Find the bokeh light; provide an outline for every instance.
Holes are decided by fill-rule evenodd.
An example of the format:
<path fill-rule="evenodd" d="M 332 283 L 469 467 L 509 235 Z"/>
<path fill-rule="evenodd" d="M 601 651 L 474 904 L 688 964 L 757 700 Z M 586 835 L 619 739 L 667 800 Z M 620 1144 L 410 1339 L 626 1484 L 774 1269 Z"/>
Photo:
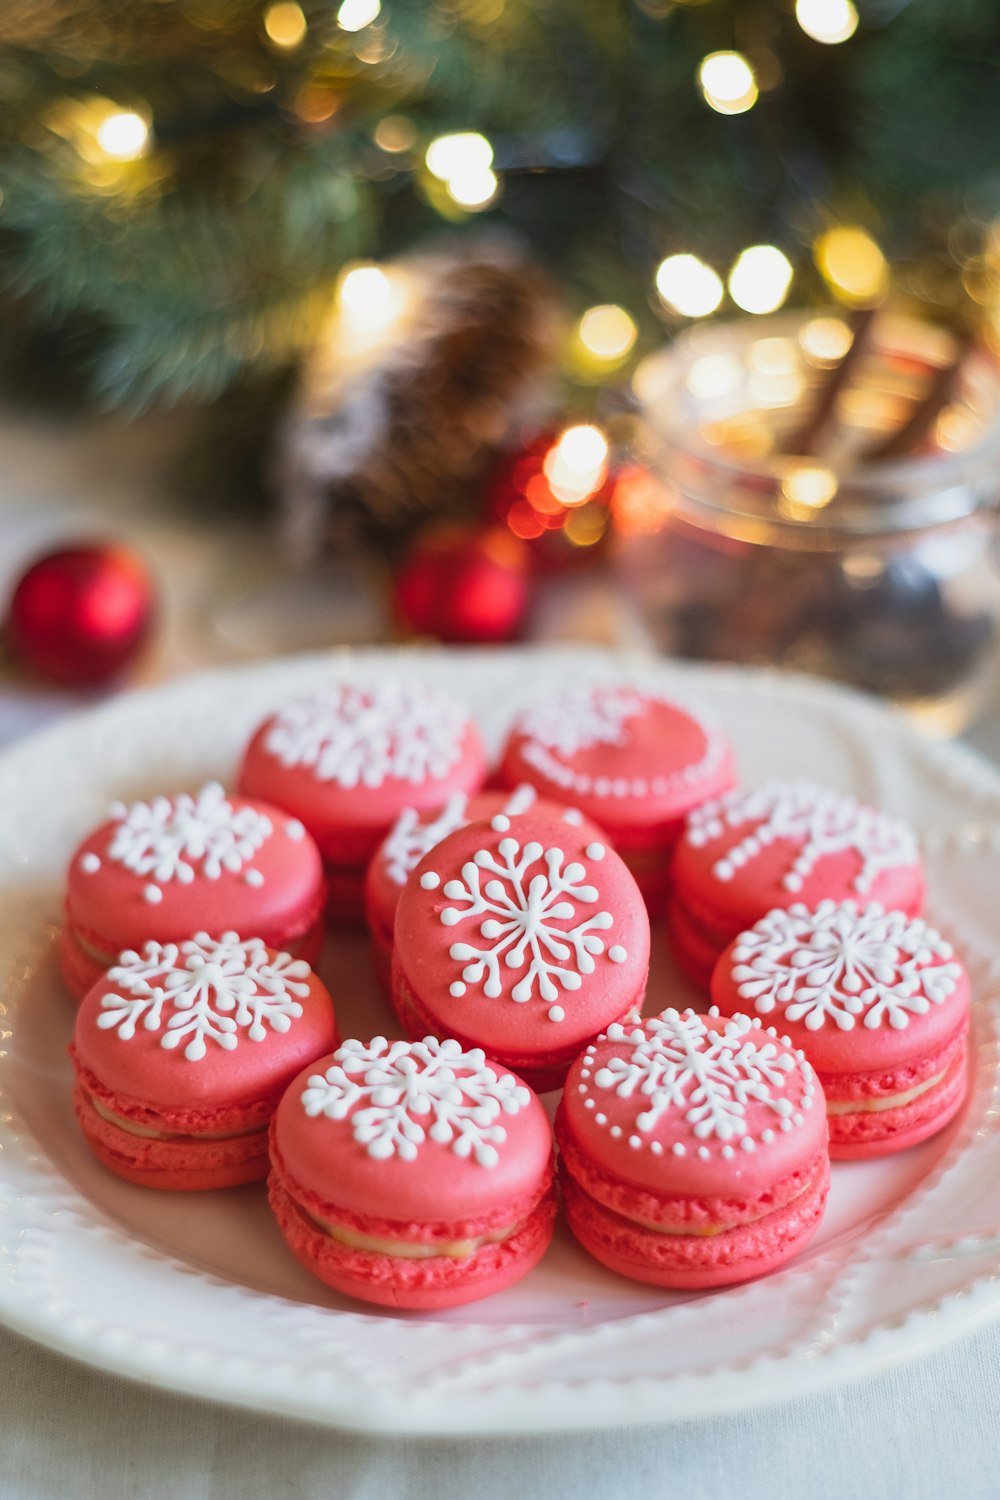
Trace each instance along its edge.
<path fill-rule="evenodd" d="M 373 139 L 379 148 L 393 154 L 408 151 L 414 146 L 417 136 L 416 127 L 411 119 L 404 115 L 397 114 L 387 116 L 381 120 L 375 130 Z"/>
<path fill-rule="evenodd" d="M 265 11 L 263 21 L 265 32 L 272 43 L 279 47 L 290 49 L 299 45 L 303 40 L 307 31 L 307 22 L 302 8 L 293 0 L 280 0 Z"/>
<path fill-rule="evenodd" d="M 863 305 L 877 301 L 886 289 L 888 282 L 888 266 L 882 251 L 871 235 L 858 226 L 837 226 L 823 233 L 816 242 L 814 249 L 816 264 L 832 289 L 840 299 L 850 304 Z"/>
<path fill-rule="evenodd" d="M 817 464 L 806 464 L 794 468 L 783 479 L 778 500 L 778 511 L 789 520 L 808 521 L 829 504 L 837 494 L 838 480 L 832 470 Z"/>
<path fill-rule="evenodd" d="M 488 166 L 452 176 L 446 181 L 446 188 L 449 195 L 459 206 L 474 211 L 484 209 L 492 203 L 498 192 L 499 182 L 495 173 Z"/>
<path fill-rule="evenodd" d="M 609 453 L 608 439 L 599 428 L 591 424 L 577 424 L 566 428 L 544 458 L 543 471 L 553 495 L 564 506 L 580 505 L 599 489 L 606 478 Z"/>
<path fill-rule="evenodd" d="M 337 12 L 337 24 L 342 30 L 352 33 L 358 32 L 373 23 L 381 14 L 381 0 L 343 0 Z"/>
<path fill-rule="evenodd" d="M 719 51 L 706 56 L 699 67 L 698 79 L 705 101 L 718 113 L 730 115 L 742 113 L 750 109 L 758 99 L 758 89 L 753 69 L 745 57 L 737 51 Z"/>
<path fill-rule="evenodd" d="M 723 284 L 716 272 L 693 254 L 682 253 L 670 256 L 663 260 L 657 269 L 655 283 L 659 296 L 668 307 L 683 316 L 694 318 L 707 316 L 719 306 L 723 296 Z"/>
<path fill-rule="evenodd" d="M 854 336 L 852 330 L 842 319 L 833 317 L 817 317 L 809 321 L 800 331 L 799 342 L 806 356 L 814 363 L 822 366 L 835 364 L 845 357 L 853 342 Z"/>
<path fill-rule="evenodd" d="M 781 250 L 771 245 L 755 245 L 744 250 L 733 265 L 728 282 L 729 293 L 735 303 L 746 312 L 759 315 L 773 312 L 783 304 L 788 294 L 793 274 L 791 263 Z"/>
<path fill-rule="evenodd" d="M 625 309 L 615 304 L 606 304 L 590 308 L 583 314 L 578 325 L 578 336 L 581 343 L 591 356 L 602 362 L 615 362 L 624 358 L 634 345 L 637 334 L 636 324 Z"/>
<path fill-rule="evenodd" d="M 803 31 L 813 39 L 821 43 L 832 45 L 846 42 L 856 31 L 859 20 L 858 12 L 851 0 L 796 0 L 795 10 L 796 20 Z"/>
<path fill-rule="evenodd" d="M 132 111 L 115 111 L 106 115 L 97 128 L 96 133 L 97 143 L 106 155 L 118 161 L 128 161 L 138 159 L 146 149 L 149 136 L 149 128 L 145 120 L 138 114 Z"/>
<path fill-rule="evenodd" d="M 428 170 L 436 177 L 445 182 L 481 174 L 491 168 L 493 159 L 493 148 L 485 137 L 475 132 L 457 132 L 436 137 L 427 147 L 425 159 Z"/>

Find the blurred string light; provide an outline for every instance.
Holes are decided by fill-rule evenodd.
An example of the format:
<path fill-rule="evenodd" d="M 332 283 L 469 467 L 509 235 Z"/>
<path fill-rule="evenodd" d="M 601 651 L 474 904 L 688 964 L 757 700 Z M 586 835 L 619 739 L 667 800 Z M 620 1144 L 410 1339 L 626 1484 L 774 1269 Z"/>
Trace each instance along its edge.
<path fill-rule="evenodd" d="M 766 314 L 777 310 L 784 302 L 788 294 L 793 274 L 791 263 L 781 250 L 771 245 L 757 245 L 746 248 L 738 257 L 731 270 L 728 281 L 728 290 L 734 302 L 743 310 L 752 314 Z"/>
<path fill-rule="evenodd" d="M 413 121 L 406 116 L 397 114 L 384 117 L 379 123 L 374 132 L 374 141 L 379 148 L 391 154 L 396 154 L 408 151 L 414 146 L 417 136 L 417 131 Z"/>
<path fill-rule="evenodd" d="M 582 315 L 577 328 L 577 336 L 582 347 L 594 361 L 604 364 L 617 364 L 626 357 L 634 345 L 637 334 L 636 324 L 625 309 L 615 304 L 606 304 L 590 308 Z"/>
<path fill-rule="evenodd" d="M 823 465 L 802 465 L 791 470 L 783 480 L 778 499 L 778 512 L 790 520 L 807 521 L 812 519 L 833 500 L 837 492 L 838 482 L 835 474 Z"/>
<path fill-rule="evenodd" d="M 716 272 L 693 254 L 682 253 L 669 256 L 661 262 L 656 272 L 655 283 L 660 298 L 670 309 L 684 316 L 694 318 L 707 316 L 719 306 L 723 296 L 723 284 Z"/>
<path fill-rule="evenodd" d="M 887 288 L 889 276 L 887 262 L 877 243 L 866 231 L 857 226 L 837 226 L 823 233 L 814 244 L 814 256 L 817 266 L 834 293 L 847 304 L 862 306 L 878 301 Z"/>
<path fill-rule="evenodd" d="M 809 321 L 802 329 L 799 335 L 799 342 L 806 356 L 814 363 L 820 365 L 834 365 L 845 357 L 853 342 L 854 336 L 852 330 L 842 319 L 831 317 L 817 317 Z"/>
<path fill-rule="evenodd" d="M 705 56 L 698 70 L 698 80 L 705 100 L 713 110 L 722 114 L 733 115 L 748 111 L 758 99 L 758 89 L 753 69 L 742 53 L 731 51 L 720 51 Z"/>
<path fill-rule="evenodd" d="M 851 0 L 796 0 L 795 10 L 796 20 L 803 31 L 813 39 L 821 43 L 832 45 L 846 42 L 856 31 L 859 21 L 858 11 Z"/>
<path fill-rule="evenodd" d="M 291 0 L 280 0 L 265 11 L 263 19 L 264 29 L 270 41 L 276 46 L 287 49 L 296 48 L 303 40 L 307 32 L 306 18 L 300 5 Z"/>
<path fill-rule="evenodd" d="M 146 149 L 149 138 L 149 127 L 146 121 L 135 111 L 115 110 L 104 115 L 95 132 L 97 144 L 106 155 L 116 161 L 132 161 L 142 156 Z"/>
<path fill-rule="evenodd" d="M 497 194 L 499 182 L 492 168 L 493 148 L 485 137 L 475 132 L 457 132 L 437 137 L 429 145 L 424 156 L 428 171 L 443 183 L 451 199 L 461 207 L 475 211 L 489 206 Z"/>
<path fill-rule="evenodd" d="M 338 26 L 346 32 L 355 33 L 372 24 L 381 14 L 381 0 L 342 0 L 336 16 Z"/>
<path fill-rule="evenodd" d="M 396 326 L 409 304 L 406 287 L 398 271 L 387 272 L 373 263 L 361 262 L 344 267 L 336 288 L 336 307 L 339 323 L 338 343 L 348 353 L 363 353 L 377 347 Z"/>
<path fill-rule="evenodd" d="M 606 478 L 609 453 L 608 440 L 599 428 L 591 424 L 578 424 L 565 429 L 547 454 L 543 462 L 543 472 L 554 496 L 562 505 L 570 507 L 582 504 L 602 486 Z"/>

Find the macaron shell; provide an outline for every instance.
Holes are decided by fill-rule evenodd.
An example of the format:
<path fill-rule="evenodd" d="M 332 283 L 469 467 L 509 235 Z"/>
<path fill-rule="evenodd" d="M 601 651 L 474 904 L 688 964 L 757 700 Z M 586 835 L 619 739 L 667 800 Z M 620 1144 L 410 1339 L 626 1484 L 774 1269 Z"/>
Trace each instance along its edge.
<path fill-rule="evenodd" d="M 483 781 L 487 768 L 485 752 L 476 726 L 469 719 L 460 740 L 459 757 L 448 775 L 415 782 L 387 776 L 378 786 L 345 786 L 335 780 L 320 780 L 309 766 L 287 766 L 266 748 L 266 739 L 277 718 L 276 714 L 262 724 L 249 743 L 239 778 L 240 792 L 272 802 L 299 818 L 314 836 L 326 858 L 345 863 L 362 863 L 405 807 L 430 808 L 442 806 L 453 792 L 471 792 Z"/>
<path fill-rule="evenodd" d="M 317 1203 L 364 1218 L 416 1224 L 429 1220 L 460 1224 L 520 1206 L 535 1197 L 548 1172 L 552 1151 L 551 1129 L 543 1107 L 534 1093 L 516 1113 L 501 1112 L 495 1121 L 506 1133 L 493 1166 L 481 1165 L 472 1154 L 463 1157 L 453 1149 L 453 1142 L 439 1141 L 427 1134 L 411 1161 L 398 1153 L 380 1160 L 355 1135 L 352 1121 L 359 1108 L 369 1107 L 367 1099 L 357 1099 L 343 1118 L 307 1114 L 301 1097 L 314 1077 L 321 1078 L 336 1060 L 325 1056 L 301 1072 L 287 1088 L 276 1113 L 272 1137 L 286 1178 L 298 1194 L 315 1194 Z M 485 1060 L 483 1064 L 502 1079 L 508 1072 Z M 427 1115 L 425 1121 L 428 1132 L 434 1117 Z"/>
<path fill-rule="evenodd" d="M 395 925 L 394 964 L 422 1010 L 435 1019 L 435 1031 L 472 1037 L 488 1053 L 542 1059 L 587 1041 L 643 998 L 649 963 L 649 922 L 640 893 L 625 865 L 608 845 L 593 843 L 583 831 L 561 821 L 538 817 L 530 812 L 504 820 L 504 827 L 475 823 L 449 836 L 418 865 L 400 898 Z M 594 955 L 594 971 L 580 974 L 579 988 L 553 987 L 554 1000 L 543 1000 L 539 981 L 527 1001 L 514 1001 L 511 990 L 528 974 L 527 960 L 520 968 L 498 965 L 503 991 L 498 997 L 486 996 L 481 985 L 462 979 L 468 961 L 451 957 L 452 948 L 460 944 L 488 950 L 493 940 L 481 934 L 482 923 L 493 919 L 491 911 L 451 923 L 442 919 L 445 913 L 468 905 L 446 892 L 450 882 L 462 880 L 465 866 L 480 868 L 479 858 L 505 865 L 501 847 L 508 839 L 521 852 L 509 856 L 515 866 L 529 843 L 563 854 L 563 871 L 576 863 L 583 867 L 582 881 L 597 891 L 597 900 L 568 899 L 574 915 L 551 920 L 552 929 L 566 931 L 564 923 L 585 921 L 604 912 L 611 914 L 611 924 L 594 930 L 604 950 Z M 524 872 L 528 879 L 548 878 L 542 855 Z M 519 901 L 513 876 L 499 882 Z M 576 961 L 566 952 L 556 961 L 574 971 Z M 497 877 L 487 868 L 482 891 Z M 549 1019 L 555 1005 L 563 1012 L 562 1020 Z"/>
<path fill-rule="evenodd" d="M 208 878 L 196 861 L 194 879 L 186 884 L 176 878 L 157 880 L 151 875 L 140 875 L 108 854 L 121 820 L 107 820 L 79 846 L 70 862 L 66 906 L 68 923 L 97 946 L 112 953 L 139 946 L 149 938 L 164 942 L 186 938 L 196 931 L 242 930 L 283 941 L 288 933 L 302 934 L 318 920 L 324 900 L 322 865 L 317 847 L 299 822 L 273 805 L 230 797 L 235 812 L 250 806 L 271 820 L 272 831 L 238 872 L 223 868 L 216 879 Z M 155 902 L 148 899 L 151 891 L 158 893 Z"/>
<path fill-rule="evenodd" d="M 120 1177 L 139 1185 L 171 1191 L 202 1191 L 223 1188 L 261 1180 L 267 1175 L 268 1163 L 266 1127 L 255 1133 L 226 1140 L 163 1140 L 136 1136 L 99 1116 L 83 1090 L 78 1086 L 74 1093 L 74 1110 L 90 1149 L 103 1165 Z"/>
<path fill-rule="evenodd" d="M 269 1199 L 283 1235 L 297 1259 L 326 1284 L 347 1295 L 381 1306 L 430 1310 L 460 1305 L 500 1292 L 529 1272 L 543 1256 L 552 1236 L 556 1209 L 554 1187 L 550 1186 L 527 1219 L 509 1239 L 480 1247 L 473 1255 L 459 1259 L 445 1256 L 411 1259 L 361 1251 L 339 1243 L 306 1218 L 275 1172 L 269 1180 Z"/>
<path fill-rule="evenodd" d="M 710 1288 L 749 1280 L 772 1272 L 804 1248 L 818 1226 L 825 1206 L 829 1183 L 829 1166 L 824 1153 L 819 1157 L 807 1189 L 791 1203 L 754 1222 L 713 1234 L 664 1234 L 645 1229 L 602 1208 L 585 1194 L 567 1173 L 562 1179 L 563 1199 L 570 1228 L 582 1245 L 601 1263 L 627 1277 L 649 1284 L 682 1289 Z"/>
<path fill-rule="evenodd" d="M 303 1011 L 284 1032 L 268 1028 L 260 1041 L 252 1040 L 246 1031 L 240 1031 L 236 1047 L 228 1051 L 210 1039 L 203 1057 L 195 1061 L 187 1057 L 183 1046 L 168 1048 L 162 1045 L 167 1029 L 148 1030 L 140 1023 L 132 1036 L 123 1039 L 116 1026 L 101 1027 L 97 1022 L 114 1008 L 103 1005 L 106 997 L 128 993 L 106 974 L 83 1000 L 77 1016 L 74 1045 L 80 1066 L 95 1075 L 111 1098 L 120 1097 L 157 1109 L 168 1119 L 172 1110 L 239 1107 L 279 1094 L 301 1068 L 336 1045 L 337 1033 L 332 998 L 314 973 L 308 974 L 309 993 L 298 1001 Z"/>
<path fill-rule="evenodd" d="M 607 829 L 672 823 L 701 801 L 718 796 L 733 784 L 732 754 L 724 736 L 681 706 L 636 692 L 632 695 L 642 707 L 625 720 L 620 742 L 590 743 L 570 752 L 542 743 L 530 732 L 531 710 L 519 720 L 509 738 L 501 761 L 500 778 L 509 786 L 521 781 L 533 782 L 544 795 L 573 804 Z"/>
<path fill-rule="evenodd" d="M 924 1141 L 945 1127 L 961 1110 L 969 1089 L 969 1071 L 964 1031 L 953 1048 L 941 1082 L 904 1105 L 889 1110 L 851 1112 L 830 1115 L 830 1153 L 833 1160 L 861 1159 L 893 1153 Z"/>

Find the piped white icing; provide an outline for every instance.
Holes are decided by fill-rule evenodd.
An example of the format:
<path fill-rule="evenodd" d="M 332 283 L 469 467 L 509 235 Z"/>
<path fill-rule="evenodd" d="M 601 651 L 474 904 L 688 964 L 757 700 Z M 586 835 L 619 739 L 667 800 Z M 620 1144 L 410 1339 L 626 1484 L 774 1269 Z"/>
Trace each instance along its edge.
<path fill-rule="evenodd" d="M 278 713 L 264 737 L 264 749 L 287 767 L 306 766 L 320 782 L 337 782 L 340 786 L 377 788 L 390 779 L 418 784 L 447 776 L 460 761 L 469 720 L 465 710 L 450 698 L 418 683 L 392 680 L 361 686 L 350 683 L 333 683 L 321 694 L 294 700 Z"/>
<path fill-rule="evenodd" d="M 796 1061 L 785 1040 L 746 1015 L 721 1018 L 715 1006 L 705 1015 L 668 1009 L 641 1025 L 612 1025 L 604 1039 L 620 1045 L 618 1052 L 594 1072 L 593 1088 L 635 1101 L 638 1107 L 631 1127 L 642 1144 L 658 1145 L 651 1138 L 665 1115 L 677 1110 L 700 1142 L 698 1156 L 709 1157 L 709 1143 L 717 1143 L 720 1154 L 732 1154 L 731 1141 L 749 1151 L 776 1138 L 769 1127 L 755 1137 L 747 1119 L 747 1104 L 756 1103 L 772 1112 L 781 1129 L 799 1127 L 804 1119 L 797 1108 L 810 1106 L 816 1089 L 815 1076 L 807 1063 Z M 789 1077 L 798 1069 L 802 1080 L 794 1099 L 788 1097 Z M 683 1155 L 683 1142 L 671 1146 L 676 1155 Z M 605 1124 L 605 1114 L 595 1113 L 595 1122 Z"/>
<path fill-rule="evenodd" d="M 749 1002 L 763 1016 L 781 1008 L 788 1021 L 802 1021 L 809 1030 L 818 1030 L 829 1022 L 844 1032 L 856 1027 L 906 1029 L 914 1015 L 924 1014 L 953 995 L 963 972 L 950 944 L 923 920 L 871 903 L 865 906 L 828 900 L 812 910 L 800 904 L 770 912 L 736 940 L 731 971 L 740 999 Z"/>
<path fill-rule="evenodd" d="M 372 1157 L 383 1159 L 395 1156 L 412 1163 L 427 1140 L 449 1147 L 458 1156 L 488 1168 L 496 1166 L 507 1131 L 498 1121 L 503 1114 L 513 1115 L 530 1104 L 531 1092 L 510 1075 L 497 1075 L 479 1048 L 466 1052 L 457 1041 L 428 1037 L 418 1042 L 392 1041 L 377 1036 L 368 1044 L 352 1040 L 341 1045 L 325 1073 L 311 1075 L 300 1099 L 307 1116 L 323 1115 L 336 1121 L 349 1117 L 354 1137 Z"/>
<path fill-rule="evenodd" d="M 386 872 L 394 884 L 403 886 L 412 871 L 426 854 L 452 832 L 466 825 L 467 795 L 461 792 L 452 796 L 438 815 L 429 821 L 422 821 L 420 812 L 413 808 L 403 809 L 384 844 L 384 856 Z"/>
<path fill-rule="evenodd" d="M 452 904 L 441 910 L 438 920 L 449 928 L 472 920 L 486 945 L 465 941 L 453 943 L 449 955 L 461 965 L 464 984 L 481 986 L 484 996 L 495 999 L 504 993 L 501 967 L 521 974 L 510 993 L 515 1002 L 532 1000 L 536 988 L 553 1021 L 564 1019 L 560 993 L 576 991 L 596 967 L 595 958 L 605 952 L 604 933 L 614 925 L 611 912 L 600 910 L 584 916 L 577 909 L 598 903 L 599 891 L 587 881 L 586 865 L 575 860 L 567 863 L 563 851 L 532 840 L 522 846 L 514 836 L 506 836 L 493 848 L 480 848 L 462 868 L 461 879 L 448 879 L 442 893 Z M 451 994 L 460 993 L 453 984 Z"/>
<path fill-rule="evenodd" d="M 106 856 L 140 876 L 150 876 L 155 883 L 146 888 L 146 899 L 156 901 L 162 898 L 158 886 L 173 881 L 189 885 L 199 874 L 209 879 L 218 879 L 224 871 L 239 874 L 273 833 L 271 819 L 251 806 L 233 807 L 219 782 L 209 782 L 194 796 L 184 793 L 174 797 L 158 796 L 149 802 L 137 801 L 129 805 L 115 803 L 110 811 L 115 821 Z"/>
<path fill-rule="evenodd" d="M 732 880 L 737 870 L 748 864 L 780 838 L 801 845 L 781 880 L 785 890 L 798 892 L 821 858 L 849 851 L 856 855 L 862 864 L 852 884 L 860 894 L 867 893 L 883 870 L 918 865 L 919 851 L 915 834 L 905 823 L 857 802 L 855 798 L 805 780 L 783 782 L 774 780 L 750 790 L 738 790 L 702 805 L 689 815 L 684 839 L 692 846 L 701 847 L 751 824 L 750 831 L 736 841 L 712 866 L 716 878 L 724 882 Z"/>
<path fill-rule="evenodd" d="M 140 952 L 129 950 L 121 954 L 106 976 L 115 988 L 103 996 L 97 1022 L 99 1029 L 115 1029 L 122 1040 L 131 1041 L 138 1028 L 161 1033 L 160 1045 L 168 1050 L 183 1046 L 183 1057 L 195 1063 L 205 1057 L 208 1041 L 229 1052 L 237 1047 L 241 1034 L 255 1042 L 263 1041 L 269 1030 L 283 1034 L 302 1013 L 298 998 L 308 994 L 309 965 L 282 952 L 272 958 L 259 939 L 242 940 L 232 931 L 215 940 L 203 932 L 179 945 L 147 942 Z"/>

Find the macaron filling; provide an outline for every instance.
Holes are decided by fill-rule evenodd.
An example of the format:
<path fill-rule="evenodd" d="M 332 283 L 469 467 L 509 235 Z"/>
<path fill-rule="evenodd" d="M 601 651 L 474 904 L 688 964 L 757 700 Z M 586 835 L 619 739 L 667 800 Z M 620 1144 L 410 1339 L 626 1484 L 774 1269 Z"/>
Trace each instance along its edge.
<path fill-rule="evenodd" d="M 853 1100 L 834 1100 L 827 1096 L 827 1114 L 832 1115 L 843 1115 L 855 1113 L 876 1113 L 905 1106 L 942 1083 L 947 1073 L 947 1068 L 933 1077 L 907 1090 L 897 1094 L 876 1098 Z"/>
<path fill-rule="evenodd" d="M 441 1241 L 434 1244 L 367 1234 L 333 1221 L 310 1214 L 309 1218 L 329 1237 L 351 1248 L 371 1253 L 409 1259 L 428 1259 L 438 1257 L 460 1260 L 469 1258 L 485 1245 L 497 1244 L 509 1239 L 523 1228 L 524 1220 L 478 1235 Z"/>
<path fill-rule="evenodd" d="M 156 1129 L 125 1117 L 109 1109 L 85 1089 L 81 1088 L 81 1096 L 101 1119 L 130 1135 L 145 1139 L 193 1142 L 201 1140 L 223 1141 L 258 1135 L 266 1135 L 267 1123 L 249 1126 L 241 1129 L 224 1131 L 203 1131 L 191 1133 Z"/>

